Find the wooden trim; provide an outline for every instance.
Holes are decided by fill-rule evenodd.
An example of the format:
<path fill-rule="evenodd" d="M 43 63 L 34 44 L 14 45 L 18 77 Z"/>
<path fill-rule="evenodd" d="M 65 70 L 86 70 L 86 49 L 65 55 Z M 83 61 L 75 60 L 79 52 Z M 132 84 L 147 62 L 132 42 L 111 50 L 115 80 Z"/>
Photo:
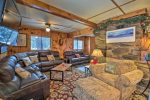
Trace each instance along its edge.
<path fill-rule="evenodd" d="M 86 28 L 79 31 L 74 32 L 70 33 L 73 34 L 74 38 L 76 36 L 88 35 L 93 34 L 93 31 L 94 29 L 90 27 L 88 28 Z"/>
<path fill-rule="evenodd" d="M 124 14 L 126 14 L 120 6 L 113 0 L 110 0 L 114 3 L 112 4 L 115 4 L 118 9 Z"/>
<path fill-rule="evenodd" d="M 81 24 L 82 24 L 92 27 L 96 27 L 97 25 L 97 24 L 87 20 L 71 13 L 65 11 L 61 9 L 55 7 L 51 5 L 50 5 L 38 0 L 16 0 L 16 2 L 27 6 L 33 8 L 46 12 L 57 16 L 60 17 L 67 19 L 72 21 L 77 22 Z"/>
<path fill-rule="evenodd" d="M 124 15 L 118 16 L 110 19 L 114 20 L 117 20 L 124 19 L 136 16 L 143 14 L 146 14 L 147 12 L 147 8 L 145 8 L 131 12 L 127 13 Z"/>
<path fill-rule="evenodd" d="M 117 8 L 118 7 L 113 7 L 115 8 L 112 8 L 103 12 L 100 13 L 95 15 L 88 18 L 88 20 L 96 17 L 103 14 L 108 12 Z M 126 5 L 135 1 L 137 0 L 132 0 L 130 1 L 125 3 L 121 5 L 120 6 L 120 7 Z"/>

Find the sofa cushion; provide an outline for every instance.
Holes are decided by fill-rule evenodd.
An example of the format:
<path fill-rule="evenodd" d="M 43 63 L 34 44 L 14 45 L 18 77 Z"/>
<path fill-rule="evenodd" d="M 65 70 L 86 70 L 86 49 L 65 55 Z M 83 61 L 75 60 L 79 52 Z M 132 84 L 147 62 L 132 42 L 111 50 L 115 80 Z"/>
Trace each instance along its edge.
<path fill-rule="evenodd" d="M 29 57 L 24 57 L 26 58 L 22 58 L 23 61 L 26 66 L 28 66 L 32 64 L 32 63 Z"/>
<path fill-rule="evenodd" d="M 46 62 L 41 62 L 40 66 L 41 65 L 43 67 L 48 67 L 54 65 L 54 62 L 52 61 L 44 61 Z"/>
<path fill-rule="evenodd" d="M 13 92 L 18 90 L 20 86 L 20 79 L 16 76 L 14 76 L 12 81 L 8 82 L 9 83 L 4 83 L 0 82 L 0 95 L 1 97 L 4 96 L 8 95 Z"/>
<path fill-rule="evenodd" d="M 47 55 L 51 55 L 51 52 L 48 50 L 44 50 L 46 51 L 38 51 L 39 58 L 40 57 L 46 57 Z"/>
<path fill-rule="evenodd" d="M 117 83 L 115 83 L 118 77 L 118 75 L 116 75 L 108 73 L 100 73 L 102 74 L 97 74 L 95 77 L 110 85 L 114 87 L 115 87 L 115 84 Z"/>
<path fill-rule="evenodd" d="M 74 96 L 78 97 L 77 98 L 77 100 L 119 100 L 120 98 L 120 91 L 117 89 L 111 86 L 100 80 L 93 77 L 90 77 L 86 78 L 80 79 L 76 81 L 76 87 L 73 91 Z"/>
<path fill-rule="evenodd" d="M 78 58 L 73 58 L 72 57 L 71 62 L 78 62 L 86 60 L 89 60 L 88 57 L 82 57 Z"/>
<path fill-rule="evenodd" d="M 31 77 L 24 79 L 21 80 L 21 88 L 23 88 L 30 85 L 34 84 L 40 81 L 37 75 L 33 73 L 32 72 Z"/>
<path fill-rule="evenodd" d="M 76 57 L 79 58 L 81 57 L 80 54 L 75 54 Z"/>
<path fill-rule="evenodd" d="M 109 63 L 112 64 L 112 63 L 116 65 L 115 72 L 115 74 L 119 75 L 132 71 L 137 69 L 137 67 L 134 63 L 134 61 L 128 60 L 120 60 L 112 58 L 107 58 L 106 61 L 108 65 Z"/>
<path fill-rule="evenodd" d="M 40 62 L 47 61 L 48 61 L 48 60 L 47 56 L 43 57 L 39 57 Z"/>
<path fill-rule="evenodd" d="M 9 60 L 4 61 L 6 62 L 0 63 L 0 81 L 6 83 L 12 80 L 15 74 L 15 70 L 9 65 L 7 61 Z"/>
<path fill-rule="evenodd" d="M 53 61 L 54 65 L 57 65 L 63 63 L 63 60 L 55 60 Z"/>
<path fill-rule="evenodd" d="M 17 59 L 18 61 L 21 60 L 23 60 L 21 59 L 29 56 L 25 53 L 18 53 L 14 55 Z"/>
<path fill-rule="evenodd" d="M 33 55 L 35 56 L 29 56 L 30 59 L 32 63 L 36 63 L 39 62 L 38 57 L 38 55 Z"/>

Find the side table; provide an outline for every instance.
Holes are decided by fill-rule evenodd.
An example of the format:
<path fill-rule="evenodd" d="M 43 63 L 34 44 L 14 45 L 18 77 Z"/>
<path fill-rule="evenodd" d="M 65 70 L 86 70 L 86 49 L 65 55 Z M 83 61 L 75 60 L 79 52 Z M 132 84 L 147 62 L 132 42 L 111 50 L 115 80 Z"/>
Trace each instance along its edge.
<path fill-rule="evenodd" d="M 86 65 L 85 67 L 84 65 L 85 71 L 85 76 L 86 78 L 89 74 L 92 75 L 92 74 L 89 67 L 90 67 L 90 65 Z"/>

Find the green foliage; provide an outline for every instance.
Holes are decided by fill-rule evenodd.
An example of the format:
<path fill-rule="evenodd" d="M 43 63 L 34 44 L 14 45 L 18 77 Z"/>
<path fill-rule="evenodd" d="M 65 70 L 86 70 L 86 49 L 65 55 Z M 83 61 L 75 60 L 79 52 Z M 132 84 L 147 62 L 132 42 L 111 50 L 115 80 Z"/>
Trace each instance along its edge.
<path fill-rule="evenodd" d="M 93 31 L 94 35 L 96 35 L 100 33 L 100 31 L 105 30 L 106 30 L 109 25 L 116 24 L 121 24 L 119 23 L 128 24 L 140 23 L 144 22 L 144 24 L 141 24 L 142 29 L 145 30 L 146 28 L 150 23 L 149 22 L 145 22 L 143 21 L 150 20 L 150 16 L 146 15 L 148 14 L 144 14 L 142 15 L 141 15 L 129 18 L 125 19 L 117 20 L 112 20 L 110 19 L 105 22 L 106 23 L 101 23 L 98 28 L 97 28 Z"/>

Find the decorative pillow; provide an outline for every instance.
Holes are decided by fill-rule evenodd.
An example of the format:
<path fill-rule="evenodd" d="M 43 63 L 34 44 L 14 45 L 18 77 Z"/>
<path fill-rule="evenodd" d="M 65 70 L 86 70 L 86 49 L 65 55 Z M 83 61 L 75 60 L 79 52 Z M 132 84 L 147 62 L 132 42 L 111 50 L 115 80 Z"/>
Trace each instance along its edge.
<path fill-rule="evenodd" d="M 47 57 L 49 61 L 54 60 L 55 60 L 54 56 L 52 55 L 47 55 Z"/>
<path fill-rule="evenodd" d="M 40 62 L 39 61 L 37 55 L 33 55 L 35 56 L 29 56 L 29 57 L 33 64 L 34 63 Z"/>
<path fill-rule="evenodd" d="M 76 57 L 79 58 L 81 57 L 80 54 L 75 54 Z"/>
<path fill-rule="evenodd" d="M 31 77 L 31 73 L 24 69 L 20 67 L 16 67 L 15 70 L 15 71 L 21 78 L 25 79 Z"/>
<path fill-rule="evenodd" d="M 105 69 L 105 71 L 112 74 L 116 74 L 116 64 L 112 63 L 107 63 Z"/>
<path fill-rule="evenodd" d="M 22 59 L 26 66 L 28 66 L 32 64 L 32 63 L 29 57 L 26 57 Z"/>

